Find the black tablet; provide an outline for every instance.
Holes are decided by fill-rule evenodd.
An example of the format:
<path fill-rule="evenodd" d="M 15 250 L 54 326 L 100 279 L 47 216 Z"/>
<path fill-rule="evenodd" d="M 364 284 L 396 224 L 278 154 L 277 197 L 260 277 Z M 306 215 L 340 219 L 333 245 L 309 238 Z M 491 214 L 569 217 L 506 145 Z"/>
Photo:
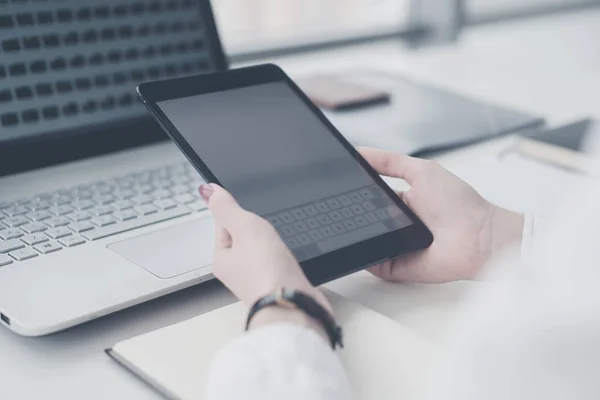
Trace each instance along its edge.
<path fill-rule="evenodd" d="M 274 226 L 301 264 L 309 279 L 317 285 L 406 253 L 428 247 L 433 241 L 432 234 L 318 109 L 280 68 L 274 65 L 262 65 L 219 73 L 145 83 L 138 87 L 138 93 L 150 111 L 206 181 L 221 185 L 235 197 L 242 207 L 267 219 Z"/>

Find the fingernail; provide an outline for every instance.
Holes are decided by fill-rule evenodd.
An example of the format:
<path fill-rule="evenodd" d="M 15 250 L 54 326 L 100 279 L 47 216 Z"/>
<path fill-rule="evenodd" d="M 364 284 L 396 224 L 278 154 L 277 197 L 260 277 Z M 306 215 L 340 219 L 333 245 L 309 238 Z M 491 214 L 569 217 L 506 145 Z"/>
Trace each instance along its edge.
<path fill-rule="evenodd" d="M 204 184 L 199 187 L 199 192 L 203 200 L 207 203 L 208 203 L 210 199 L 214 192 L 214 190 L 210 184 Z"/>

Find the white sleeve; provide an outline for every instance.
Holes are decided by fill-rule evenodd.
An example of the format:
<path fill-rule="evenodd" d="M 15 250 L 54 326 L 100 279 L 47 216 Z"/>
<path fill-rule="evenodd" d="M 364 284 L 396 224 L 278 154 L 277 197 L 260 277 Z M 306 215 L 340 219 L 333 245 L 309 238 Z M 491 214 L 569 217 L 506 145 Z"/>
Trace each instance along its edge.
<path fill-rule="evenodd" d="M 544 232 L 546 232 L 552 220 L 549 215 L 530 214 L 526 214 L 525 218 L 521 251 L 524 259 L 527 260 L 531 255 L 536 245 L 540 240 Z"/>
<path fill-rule="evenodd" d="M 340 360 L 321 336 L 309 329 L 288 323 L 275 324 L 252 331 L 235 340 L 222 350 L 212 364 L 207 389 L 207 400 L 279 400 L 284 398 L 288 400 L 346 400 L 351 398 L 350 387 Z"/>

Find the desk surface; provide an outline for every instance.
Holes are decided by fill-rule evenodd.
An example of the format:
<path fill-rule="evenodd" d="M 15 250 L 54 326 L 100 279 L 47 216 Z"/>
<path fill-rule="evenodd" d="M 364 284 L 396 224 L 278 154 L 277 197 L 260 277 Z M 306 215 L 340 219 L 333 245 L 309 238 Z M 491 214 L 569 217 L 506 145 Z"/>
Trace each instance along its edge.
<path fill-rule="evenodd" d="M 600 58 L 591 29 L 600 29 L 595 23 L 600 16 L 600 11 L 474 29 L 466 34 L 458 45 L 409 52 L 396 41 L 276 60 L 293 76 L 313 71 L 336 70 L 343 68 L 370 67 L 405 72 L 419 79 L 544 116 L 554 125 L 584 116 L 600 114 Z M 0 399 L 36 398 L 71 398 L 104 399 L 108 398 L 151 399 L 160 397 L 116 365 L 103 354 L 103 350 L 121 340 L 190 318 L 233 302 L 234 298 L 215 281 L 101 319 L 50 337 L 35 339 L 21 338 L 4 329 L 0 329 Z M 333 290 L 395 319 L 406 326 L 433 340 L 442 333 L 466 288 L 474 283 L 460 283 L 438 286 L 386 284 L 363 272 L 329 284 Z M 505 146 L 510 137 L 439 156 L 439 160 L 446 165 L 455 166 L 473 157 L 492 156 Z"/>

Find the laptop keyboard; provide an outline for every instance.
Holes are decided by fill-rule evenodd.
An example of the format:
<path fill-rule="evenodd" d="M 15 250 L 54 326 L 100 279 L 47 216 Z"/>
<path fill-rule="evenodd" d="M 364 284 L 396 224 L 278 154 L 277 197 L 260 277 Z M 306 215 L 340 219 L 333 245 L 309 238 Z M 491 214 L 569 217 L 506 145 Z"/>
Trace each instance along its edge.
<path fill-rule="evenodd" d="M 43 194 L 13 202 L 0 202 L 0 267 L 80 245 L 128 231 L 198 212 L 206 209 L 198 193 L 198 187 L 203 182 L 194 169 L 186 162 L 91 184 L 78 186 Z"/>
<path fill-rule="evenodd" d="M 284 241 L 292 251 L 298 260 L 302 261 L 361 241 L 413 224 L 410 220 L 397 206 L 393 205 L 381 188 L 375 185 L 327 198 L 322 200 L 274 213 L 266 217 L 277 230 Z"/>

